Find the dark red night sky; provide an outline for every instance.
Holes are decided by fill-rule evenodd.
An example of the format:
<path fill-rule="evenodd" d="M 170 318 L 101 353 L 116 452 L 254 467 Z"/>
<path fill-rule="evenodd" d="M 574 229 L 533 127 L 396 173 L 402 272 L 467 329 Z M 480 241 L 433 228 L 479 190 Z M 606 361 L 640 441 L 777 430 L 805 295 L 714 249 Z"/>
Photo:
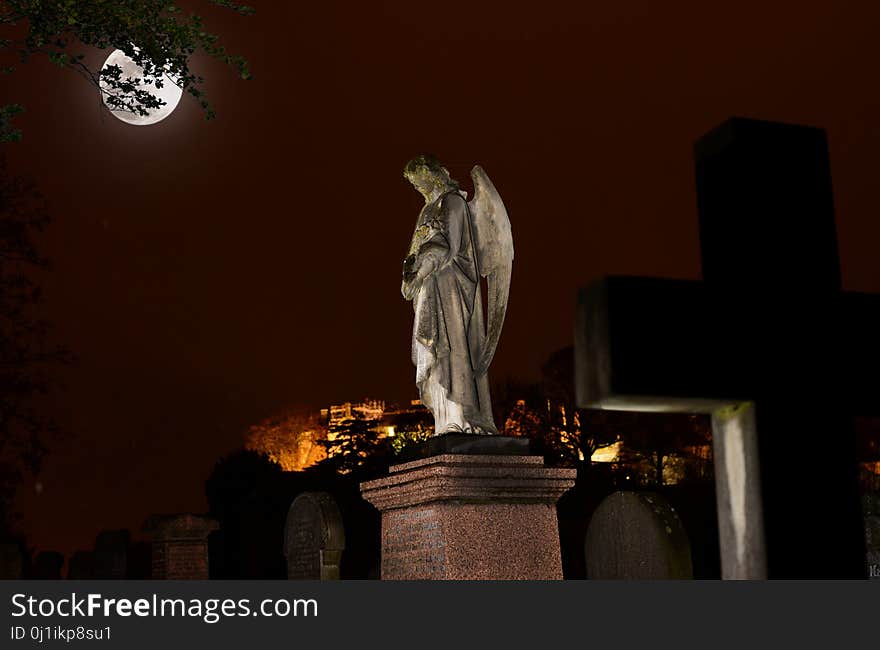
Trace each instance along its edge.
<path fill-rule="evenodd" d="M 68 437 L 52 443 L 38 494 L 33 483 L 24 487 L 20 503 L 29 540 L 40 549 L 89 548 L 100 528 L 139 528 L 149 513 L 205 510 L 203 483 L 217 458 L 240 446 L 244 428 L 283 407 L 362 398 L 405 399 L 416 396 L 409 353 L 411 307 L 398 294 L 401 263 L 421 200 L 400 175 L 404 162 L 417 153 L 432 151 L 462 180 L 475 162 L 488 170 L 509 209 L 517 248 L 510 306 L 493 373 L 532 377 L 550 352 L 571 342 L 575 288 L 600 275 L 618 273 L 698 279 L 700 273 L 691 142 L 731 114 L 818 125 L 829 133 L 844 284 L 847 289 L 880 292 L 876 263 L 880 130 L 880 87 L 878 79 L 880 9 L 863 2 L 743 1 L 735 3 L 626 1 L 597 3 L 550 0 L 528 6 L 494 0 L 477 3 L 344 2 L 288 3 L 255 0 L 258 16 L 244 19 L 215 9 L 203 12 L 231 49 L 249 56 L 256 79 L 246 83 L 220 67 L 200 60 L 219 119 L 205 124 L 195 103 L 185 100 L 172 116 L 155 127 L 131 127 L 102 112 L 95 92 L 77 76 L 41 62 L 23 68 L 3 89 L 3 100 L 26 104 L 25 142 L 5 148 L 13 171 L 29 175 L 44 193 L 55 221 L 43 243 L 55 269 L 45 280 L 46 308 L 57 338 L 77 355 L 77 363 L 61 372 L 49 407 Z"/>

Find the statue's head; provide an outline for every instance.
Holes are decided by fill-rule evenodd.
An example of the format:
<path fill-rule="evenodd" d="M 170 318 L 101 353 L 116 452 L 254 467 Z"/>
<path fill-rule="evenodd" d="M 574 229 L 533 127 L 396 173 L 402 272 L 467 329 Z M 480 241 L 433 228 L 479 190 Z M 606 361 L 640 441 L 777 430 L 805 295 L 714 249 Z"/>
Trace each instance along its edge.
<path fill-rule="evenodd" d="M 418 191 L 427 198 L 442 192 L 459 189 L 458 183 L 450 175 L 447 169 L 432 154 L 423 154 L 414 158 L 407 163 L 404 169 L 403 175 L 414 187 Z"/>

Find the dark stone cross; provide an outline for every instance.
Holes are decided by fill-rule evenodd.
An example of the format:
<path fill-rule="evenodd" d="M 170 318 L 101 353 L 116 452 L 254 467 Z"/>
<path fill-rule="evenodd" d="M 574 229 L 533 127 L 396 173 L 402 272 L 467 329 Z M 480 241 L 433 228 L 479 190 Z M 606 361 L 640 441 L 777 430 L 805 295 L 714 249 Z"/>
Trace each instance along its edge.
<path fill-rule="evenodd" d="M 695 150 L 703 282 L 610 276 L 580 291 L 575 332 L 578 400 L 582 407 L 632 410 L 711 413 L 722 568 L 724 578 L 861 578 L 866 576 L 864 528 L 858 493 L 854 415 L 876 414 L 880 393 L 880 297 L 841 291 L 833 202 L 826 136 L 822 129 L 732 118 L 695 143 Z"/>

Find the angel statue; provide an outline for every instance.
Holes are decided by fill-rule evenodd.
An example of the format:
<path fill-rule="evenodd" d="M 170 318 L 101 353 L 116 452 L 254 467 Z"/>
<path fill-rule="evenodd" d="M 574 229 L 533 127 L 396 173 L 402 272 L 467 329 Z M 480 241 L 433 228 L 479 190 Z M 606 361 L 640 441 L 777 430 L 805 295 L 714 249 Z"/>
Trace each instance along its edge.
<path fill-rule="evenodd" d="M 425 199 L 404 265 L 401 291 L 405 299 L 413 301 L 415 315 L 412 342 L 412 358 L 416 368 L 416 379 L 422 402 L 435 417 L 435 435 L 450 433 L 498 434 L 492 413 L 487 372 L 496 350 L 507 308 L 513 256 L 512 234 L 507 212 L 494 186 L 482 168 L 476 165 L 471 172 L 476 193 L 470 202 L 446 169 L 433 156 L 423 155 L 412 159 L 404 168 L 404 176 Z M 488 326 L 484 326 L 480 277 L 487 277 Z"/>

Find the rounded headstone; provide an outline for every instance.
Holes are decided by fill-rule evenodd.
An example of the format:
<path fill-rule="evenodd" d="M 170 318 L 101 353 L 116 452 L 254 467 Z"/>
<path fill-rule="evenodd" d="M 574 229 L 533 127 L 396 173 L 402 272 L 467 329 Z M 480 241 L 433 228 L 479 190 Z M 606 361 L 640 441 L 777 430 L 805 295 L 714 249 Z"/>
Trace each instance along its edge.
<path fill-rule="evenodd" d="M 692 579 L 693 571 L 689 539 L 680 520 L 670 503 L 655 493 L 616 492 L 605 499 L 598 507 L 592 517 L 587 532 L 585 546 L 587 577 L 591 579 L 616 579 L 639 580 L 666 579 Z"/>
<path fill-rule="evenodd" d="M 284 553 L 287 560 L 288 579 L 336 580 L 340 578 L 340 568 L 341 558 L 345 545 L 345 538 L 342 517 L 336 501 L 330 494 L 323 492 L 305 492 L 296 497 L 289 510 L 285 527 L 284 544 Z"/>

